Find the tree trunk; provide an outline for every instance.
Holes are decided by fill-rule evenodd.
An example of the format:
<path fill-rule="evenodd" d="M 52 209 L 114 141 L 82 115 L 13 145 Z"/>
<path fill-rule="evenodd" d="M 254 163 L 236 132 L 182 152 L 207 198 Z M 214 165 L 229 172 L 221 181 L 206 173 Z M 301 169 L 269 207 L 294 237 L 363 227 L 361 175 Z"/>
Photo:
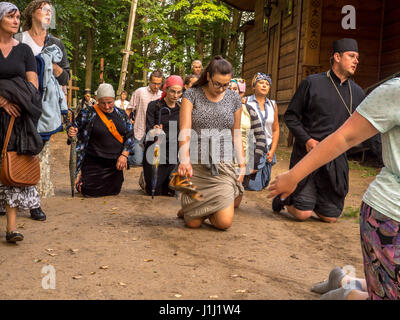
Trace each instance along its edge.
<path fill-rule="evenodd" d="M 205 45 L 204 44 L 203 33 L 201 29 L 198 29 L 196 32 L 196 51 L 199 55 L 200 56 L 200 60 L 204 61 L 204 49 Z"/>
<path fill-rule="evenodd" d="M 78 73 L 79 56 L 79 52 L 80 34 L 81 28 L 80 24 L 77 23 L 75 28 L 73 47 L 74 48 L 72 54 L 72 69 L 73 75 L 77 75 Z"/>
<path fill-rule="evenodd" d="M 87 37 L 86 58 L 86 67 L 85 84 L 85 88 L 87 88 L 91 89 L 92 82 L 93 66 L 93 58 L 94 38 L 94 31 L 91 27 L 87 27 L 86 32 L 87 30 Z"/>
<path fill-rule="evenodd" d="M 239 32 L 240 24 L 242 17 L 242 12 L 236 9 L 233 9 L 233 19 L 232 24 L 230 41 L 228 53 L 228 60 L 233 63 L 236 59 L 236 51 L 238 46 L 239 36 Z"/>

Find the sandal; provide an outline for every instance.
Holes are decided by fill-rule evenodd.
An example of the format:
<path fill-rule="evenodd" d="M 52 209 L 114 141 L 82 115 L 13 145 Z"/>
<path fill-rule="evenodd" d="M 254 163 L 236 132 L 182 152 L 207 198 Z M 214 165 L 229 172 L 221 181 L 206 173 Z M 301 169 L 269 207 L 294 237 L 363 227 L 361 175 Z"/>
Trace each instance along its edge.
<path fill-rule="evenodd" d="M 6 232 L 6 241 L 10 243 L 16 243 L 18 241 L 22 241 L 24 238 L 23 234 L 18 231 L 12 231 L 10 232 Z"/>
<path fill-rule="evenodd" d="M 169 184 L 169 188 L 173 190 L 181 192 L 188 195 L 193 199 L 200 201 L 204 200 L 204 198 L 202 194 L 198 191 L 198 187 L 194 185 L 193 184 L 188 176 L 182 177 L 184 176 L 180 176 L 177 172 L 173 172 L 175 173 L 172 173 L 172 178 Z"/>

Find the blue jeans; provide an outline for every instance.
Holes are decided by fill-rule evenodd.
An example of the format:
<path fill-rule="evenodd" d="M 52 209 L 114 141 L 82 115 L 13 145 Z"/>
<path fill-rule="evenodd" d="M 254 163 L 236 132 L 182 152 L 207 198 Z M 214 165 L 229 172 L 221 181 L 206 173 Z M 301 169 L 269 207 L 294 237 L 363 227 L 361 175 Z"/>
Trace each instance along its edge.
<path fill-rule="evenodd" d="M 135 138 L 134 137 L 134 141 L 133 154 L 128 155 L 128 164 L 131 166 L 141 166 L 143 161 L 143 156 L 144 152 L 141 145 L 140 146 L 140 141 Z"/>

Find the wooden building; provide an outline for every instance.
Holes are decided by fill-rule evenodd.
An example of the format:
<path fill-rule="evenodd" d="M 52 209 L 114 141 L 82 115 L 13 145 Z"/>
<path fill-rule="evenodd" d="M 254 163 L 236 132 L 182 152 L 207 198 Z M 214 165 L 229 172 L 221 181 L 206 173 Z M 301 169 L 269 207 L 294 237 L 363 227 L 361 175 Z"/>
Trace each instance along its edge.
<path fill-rule="evenodd" d="M 255 72 L 263 72 L 272 74 L 273 84 L 270 94 L 271 98 L 277 101 L 280 116 L 284 113 L 296 89 L 303 78 L 310 74 L 321 72 L 329 69 L 333 41 L 342 38 L 353 38 L 358 41 L 360 57 L 360 62 L 354 79 L 364 90 L 400 70 L 400 1 L 388 0 L 272 0 L 223 0 L 227 3 L 240 10 L 255 12 L 255 19 L 240 28 L 245 36 L 242 76 L 249 85 Z M 282 126 L 282 139 L 286 138 L 288 134 L 286 127 Z M 248 95 L 252 92 L 248 84 Z"/>

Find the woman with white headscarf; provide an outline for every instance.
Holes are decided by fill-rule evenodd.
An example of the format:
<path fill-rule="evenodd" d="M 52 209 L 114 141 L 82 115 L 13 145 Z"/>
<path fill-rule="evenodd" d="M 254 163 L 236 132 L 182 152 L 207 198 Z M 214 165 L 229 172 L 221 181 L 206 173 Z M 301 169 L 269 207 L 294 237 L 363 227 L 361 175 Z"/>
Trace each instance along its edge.
<path fill-rule="evenodd" d="M 77 127 L 70 127 L 67 134 L 71 137 L 78 136 L 77 151 L 77 168 L 76 175 L 80 171 L 82 171 L 77 183 L 77 190 L 83 195 L 89 197 L 98 197 L 119 194 L 124 180 L 123 174 L 123 170 L 128 168 L 127 163 L 127 157 L 133 149 L 133 128 L 130 120 L 126 112 L 115 107 L 115 92 L 111 84 L 102 83 L 99 87 L 97 91 L 98 104 L 94 106 L 89 106 L 81 111 L 76 120 Z"/>

